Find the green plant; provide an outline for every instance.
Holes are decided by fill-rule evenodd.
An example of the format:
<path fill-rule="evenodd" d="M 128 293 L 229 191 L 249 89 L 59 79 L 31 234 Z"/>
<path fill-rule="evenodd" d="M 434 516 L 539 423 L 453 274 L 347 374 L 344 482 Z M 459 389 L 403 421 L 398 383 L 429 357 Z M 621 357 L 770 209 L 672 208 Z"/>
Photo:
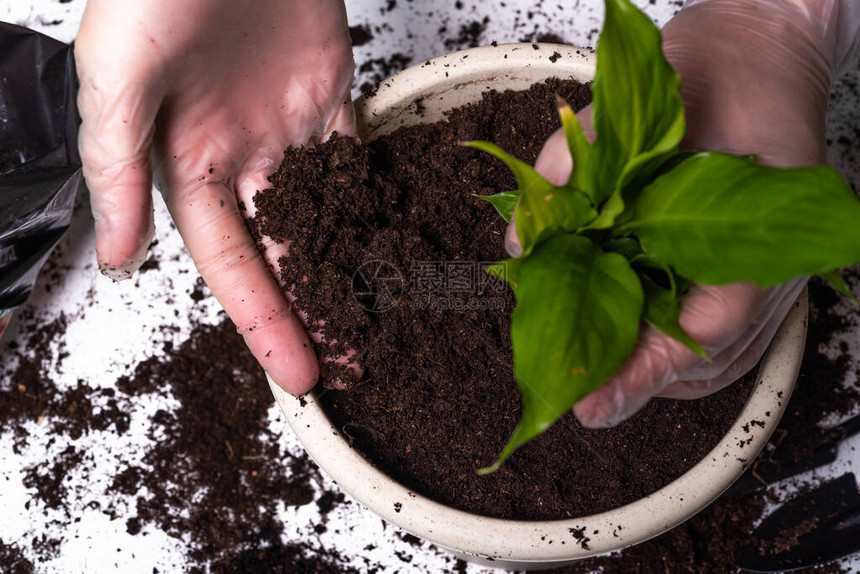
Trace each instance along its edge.
<path fill-rule="evenodd" d="M 595 141 L 590 145 L 572 109 L 562 102 L 558 111 L 575 166 L 566 185 L 552 185 L 528 165 L 486 141 L 467 144 L 490 153 L 506 163 L 516 177 L 519 189 L 485 197 L 508 222 L 513 215 L 523 255 L 489 266 L 488 271 L 511 282 L 517 302 L 511 318 L 514 371 L 523 396 L 522 419 L 496 462 L 481 473 L 493 472 L 517 448 L 544 431 L 579 400 L 603 384 L 629 358 L 643 320 L 707 358 L 706 352 L 679 327 L 680 299 L 691 281 L 716 285 L 748 280 L 766 288 L 803 275 L 822 274 L 844 294 L 848 289 L 833 270 L 860 261 L 860 204 L 842 177 L 827 165 L 800 169 L 777 169 L 759 165 L 753 157 L 711 152 L 683 152 L 678 149 L 686 128 L 679 78 L 662 54 L 660 31 L 628 0 L 606 0 L 606 20 L 598 43 L 596 75 L 592 86 Z"/>

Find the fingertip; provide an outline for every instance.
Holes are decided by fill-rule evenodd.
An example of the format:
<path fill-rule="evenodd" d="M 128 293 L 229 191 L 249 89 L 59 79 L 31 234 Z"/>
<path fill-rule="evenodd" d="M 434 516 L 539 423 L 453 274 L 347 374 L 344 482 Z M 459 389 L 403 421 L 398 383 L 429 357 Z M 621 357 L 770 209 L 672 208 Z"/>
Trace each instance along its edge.
<path fill-rule="evenodd" d="M 235 318 L 238 332 L 242 335 L 249 349 L 271 379 L 286 392 L 295 395 L 300 395 L 312 389 L 316 384 L 320 376 L 320 366 L 313 345 L 295 313 L 288 305 L 282 310 L 259 316 L 241 315 Z M 247 308 L 242 308 L 243 313 L 248 312 Z"/>
<path fill-rule="evenodd" d="M 719 353 L 727 346 L 738 339 L 748 328 L 751 320 L 761 308 L 764 290 L 750 283 L 736 283 L 716 286 L 693 283 L 689 292 L 683 297 L 679 324 L 688 334 L 711 354 Z"/>
<path fill-rule="evenodd" d="M 646 373 L 642 373 L 635 365 L 628 362 L 620 371 L 600 387 L 579 401 L 573 408 L 574 414 L 581 424 L 587 428 L 597 429 L 614 427 L 628 419 L 645 406 L 654 394 L 652 386 L 655 381 Z M 637 372 L 641 378 L 636 377 Z"/>
<path fill-rule="evenodd" d="M 97 260 L 101 272 L 115 281 L 130 278 L 144 262 L 155 231 L 153 211 L 151 167 L 147 159 L 141 159 L 122 166 L 87 172 L 87 183 L 90 190 L 91 208 L 95 226 Z"/>
<path fill-rule="evenodd" d="M 144 222 L 142 231 L 135 235 L 131 230 L 114 231 L 110 222 L 101 217 L 95 216 L 96 251 L 99 270 L 102 274 L 116 282 L 131 278 L 138 271 L 145 261 L 154 236 L 154 223 L 150 212 L 149 220 Z"/>
<path fill-rule="evenodd" d="M 535 170 L 548 180 L 551 183 L 555 185 L 564 185 L 567 181 L 573 168 L 573 161 L 563 129 L 559 129 L 548 138 L 540 152 L 535 163 Z"/>
<path fill-rule="evenodd" d="M 515 258 L 521 256 L 523 252 L 519 238 L 516 231 L 515 218 L 513 215 L 510 221 L 506 228 L 505 237 L 505 249 L 510 256 Z"/>
<path fill-rule="evenodd" d="M 619 402 L 619 393 L 612 379 L 603 386 L 585 397 L 573 407 L 575 417 L 585 428 L 596 429 L 610 428 L 617 425 L 629 416 L 623 416 L 623 411 Z"/>
<path fill-rule="evenodd" d="M 311 357 L 305 364 L 305 368 L 298 368 L 294 365 L 281 365 L 264 367 L 265 371 L 278 386 L 286 392 L 295 396 L 299 396 L 310 391 L 315 387 L 320 375 L 318 363 L 315 357 Z"/>
<path fill-rule="evenodd" d="M 251 332 L 244 335 L 245 341 L 252 353 L 272 380 L 285 391 L 294 395 L 300 395 L 309 391 L 316 385 L 320 375 L 320 366 L 311 344 L 302 331 L 299 338 L 294 329 L 281 326 L 257 332 Z"/>
<path fill-rule="evenodd" d="M 592 144 L 596 141 L 596 132 L 593 125 L 593 115 L 592 111 L 594 107 L 590 104 L 579 111 L 576 115 L 589 143 Z"/>

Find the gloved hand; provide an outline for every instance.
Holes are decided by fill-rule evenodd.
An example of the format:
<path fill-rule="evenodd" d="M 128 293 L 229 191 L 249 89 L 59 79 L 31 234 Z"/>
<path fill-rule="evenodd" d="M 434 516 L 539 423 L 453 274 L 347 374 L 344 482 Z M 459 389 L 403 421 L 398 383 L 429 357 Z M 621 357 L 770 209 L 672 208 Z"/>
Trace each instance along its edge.
<path fill-rule="evenodd" d="M 802 0 L 693 0 L 663 28 L 663 52 L 680 76 L 688 126 L 683 148 L 756 155 L 761 163 L 779 167 L 799 167 L 825 163 L 825 119 L 830 83 L 837 66 L 844 66 L 857 46 L 858 8 L 855 0 Z M 574 413 L 588 427 L 612 427 L 641 409 L 652 397 L 696 398 L 715 392 L 739 378 L 757 363 L 806 281 L 800 279 L 766 290 L 744 283 L 721 286 L 693 285 L 683 301 L 680 325 L 710 354 L 710 364 L 678 342 L 650 326 L 645 327 L 630 358 L 607 383 L 574 406 Z M 556 185 L 566 183 L 573 164 L 562 131 L 549 138 L 536 163 L 536 169 Z M 590 107 L 577 114 L 588 136 L 593 139 Z M 520 252 L 513 224 L 505 237 L 512 256 Z"/>
<path fill-rule="evenodd" d="M 82 121 L 79 143 L 96 226 L 96 248 L 101 271 L 115 280 L 130 277 L 144 261 L 153 233 L 151 189 L 154 169 L 157 185 L 201 275 L 243 335 L 251 351 L 274 380 L 286 390 L 297 394 L 314 386 L 320 368 L 302 323 L 271 273 L 286 246 L 271 246 L 262 258 L 245 225 L 240 204 L 253 216 L 253 193 L 269 187 L 265 177 L 276 169 L 287 146 L 319 142 L 333 132 L 355 134 L 354 113 L 349 94 L 353 76 L 353 62 L 343 0 L 298 1 L 294 0 L 138 0 L 134 2 L 88 0 L 76 45 L 76 56 L 81 87 L 78 100 Z"/>

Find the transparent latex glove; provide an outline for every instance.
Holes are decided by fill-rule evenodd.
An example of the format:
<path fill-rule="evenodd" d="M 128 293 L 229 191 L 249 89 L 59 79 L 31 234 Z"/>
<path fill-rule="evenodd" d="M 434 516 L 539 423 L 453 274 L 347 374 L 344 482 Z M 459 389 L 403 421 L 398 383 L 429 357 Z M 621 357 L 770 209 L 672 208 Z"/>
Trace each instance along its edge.
<path fill-rule="evenodd" d="M 89 0 L 75 46 L 81 88 L 78 99 L 82 120 L 79 142 L 96 225 L 96 248 L 101 271 L 115 280 L 129 277 L 141 266 L 153 234 L 152 173 L 200 274 L 243 335 L 251 351 L 274 380 L 286 390 L 297 394 L 311 388 L 319 376 L 319 365 L 301 321 L 271 273 L 287 246 L 270 245 L 263 258 L 246 228 L 240 203 L 253 215 L 253 193 L 269 187 L 265 177 L 276 169 L 287 146 L 319 142 L 333 132 L 355 134 L 354 114 L 349 94 L 354 69 L 343 0 L 292 1 L 288 0 L 138 0 L 134 2 Z"/>
<path fill-rule="evenodd" d="M 812 0 L 800 7 L 801 0 L 704 0 L 684 8 L 663 30 L 664 52 L 680 76 L 688 124 L 684 148 L 722 151 L 737 154 L 756 154 L 761 162 L 776 167 L 799 167 L 825 163 L 824 127 L 829 87 L 835 56 L 830 31 L 835 23 L 812 11 L 811 5 L 828 3 Z M 683 300 L 680 324 L 710 355 L 710 364 L 683 345 L 650 326 L 645 326 L 630 358 L 607 383 L 574 406 L 575 415 L 587 427 L 609 427 L 633 415 L 654 396 L 690 399 L 710 394 L 738 379 L 757 363 L 805 283 L 804 278 L 765 290 L 748 283 L 714 286 L 694 284 Z M 560 130 L 549 139 L 537 160 L 536 169 L 555 184 L 566 182 L 573 163 Z M 521 252 L 513 225 L 508 228 L 506 243 L 512 256 Z M 588 136 L 593 139 L 590 107 L 577 114 Z"/>

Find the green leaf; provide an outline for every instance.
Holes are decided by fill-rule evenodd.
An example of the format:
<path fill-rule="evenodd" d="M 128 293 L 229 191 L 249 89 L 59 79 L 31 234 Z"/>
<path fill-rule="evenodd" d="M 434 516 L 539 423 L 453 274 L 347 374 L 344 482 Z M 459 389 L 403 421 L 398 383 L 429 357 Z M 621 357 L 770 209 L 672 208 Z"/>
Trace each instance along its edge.
<path fill-rule="evenodd" d="M 573 168 L 568 182 L 569 186 L 582 190 L 595 205 L 597 202 L 587 174 L 587 168 L 591 151 L 591 146 L 581 125 L 574 111 L 560 96 L 557 100 L 558 111 L 571 155 L 573 162 Z"/>
<path fill-rule="evenodd" d="M 499 214 L 504 218 L 506 222 L 510 222 L 520 195 L 520 191 L 507 191 L 488 196 L 473 194 L 473 196 L 486 201 L 494 206 Z"/>
<path fill-rule="evenodd" d="M 844 278 L 835 271 L 823 273 L 820 276 L 835 290 L 850 300 L 850 301 L 855 307 L 858 306 L 858 302 L 851 291 Z"/>
<path fill-rule="evenodd" d="M 714 284 L 749 281 L 765 287 L 781 283 L 798 276 L 824 273 L 860 261 L 860 205 L 847 183 L 831 168 L 826 166 L 785 170 L 761 166 L 747 158 L 712 152 L 697 154 L 661 176 L 643 190 L 633 203 L 631 220 L 615 229 L 618 234 L 636 234 L 645 250 L 671 265 L 680 275 L 701 283 Z"/>
<path fill-rule="evenodd" d="M 589 178 L 599 204 L 617 189 L 623 189 L 626 183 L 643 177 L 676 152 L 686 128 L 678 76 L 662 54 L 660 32 L 650 19 L 628 0 L 606 0 L 606 18 L 598 43 L 597 67 L 593 86 L 593 121 L 597 134 L 589 167 Z"/>
<path fill-rule="evenodd" d="M 516 230 L 524 253 L 528 254 L 542 237 L 546 237 L 557 231 L 576 231 L 597 216 L 591 202 L 583 192 L 569 186 L 555 186 L 537 173 L 532 167 L 508 154 L 494 144 L 481 141 L 472 141 L 465 144 L 490 153 L 501 160 L 512 170 L 520 187 L 515 193 L 520 198 L 515 210 L 516 218 Z"/>
<path fill-rule="evenodd" d="M 643 254 L 643 252 L 639 243 L 635 238 L 625 237 L 618 238 L 611 238 L 600 246 L 606 251 L 609 251 L 621 254 L 623 256 L 629 261 Z"/>
<path fill-rule="evenodd" d="M 489 153 L 504 162 L 513 173 L 520 188 L 515 192 L 508 193 L 519 193 L 524 192 L 531 188 L 536 186 L 542 189 L 546 186 L 552 185 L 536 172 L 533 167 L 503 151 L 500 147 L 492 143 L 483 141 L 470 141 L 463 144 Z"/>
<path fill-rule="evenodd" d="M 666 289 L 660 286 L 644 273 L 639 275 L 644 294 L 644 304 L 643 319 L 647 322 L 667 335 L 679 341 L 706 360 L 710 361 L 709 357 L 702 347 L 685 332 L 678 322 L 681 310 L 681 302 L 674 288 Z"/>
<path fill-rule="evenodd" d="M 555 231 L 575 232 L 598 215 L 588 198 L 581 191 L 565 186 L 554 186 L 545 181 L 545 186 L 534 185 L 525 190 L 521 197 L 515 213 L 516 229 L 524 254 L 528 254 L 540 240 Z"/>
<path fill-rule="evenodd" d="M 622 255 L 603 252 L 586 237 L 563 233 L 550 238 L 539 245 L 520 264 L 519 281 L 515 290 L 517 305 L 512 316 L 512 338 L 515 372 L 523 397 L 523 416 L 513 435 L 495 463 L 481 472 L 492 472 L 517 448 L 546 429 L 583 397 L 603 384 L 623 363 L 632 351 L 638 332 L 643 302 L 643 292 L 636 274 Z"/>
<path fill-rule="evenodd" d="M 674 148 L 667 150 L 654 150 L 640 154 L 633 158 L 627 165 L 622 173 L 618 185 L 618 189 L 622 189 L 630 196 L 629 189 L 632 188 L 637 190 L 651 182 L 657 173 L 661 172 L 665 165 L 672 162 L 676 156 L 683 153 Z M 683 137 L 684 130 L 679 133 Z"/>
<path fill-rule="evenodd" d="M 635 269 L 648 269 L 662 273 L 670 287 L 673 294 L 677 293 L 676 284 L 676 276 L 670 266 L 656 258 L 653 254 L 649 254 L 642 252 L 631 258 L 627 258 Z"/>
<path fill-rule="evenodd" d="M 518 279 L 519 269 L 523 258 L 511 258 L 488 265 L 485 269 L 486 272 L 515 286 Z"/>
<path fill-rule="evenodd" d="M 645 297 L 643 316 L 644 320 L 665 334 L 676 339 L 706 360 L 710 362 L 710 358 L 701 346 L 684 331 L 679 322 L 682 305 L 680 293 L 685 292 L 689 282 L 682 277 L 678 277 L 671 267 L 657 259 L 652 255 L 643 253 L 628 259 L 639 274 Z M 644 269 L 658 272 L 664 276 L 669 287 L 665 288 L 656 282 Z"/>
<path fill-rule="evenodd" d="M 603 204 L 597 217 L 583 228 L 586 230 L 603 230 L 612 228 L 615 224 L 617 218 L 625 211 L 625 203 L 620 190 L 616 189 Z"/>

